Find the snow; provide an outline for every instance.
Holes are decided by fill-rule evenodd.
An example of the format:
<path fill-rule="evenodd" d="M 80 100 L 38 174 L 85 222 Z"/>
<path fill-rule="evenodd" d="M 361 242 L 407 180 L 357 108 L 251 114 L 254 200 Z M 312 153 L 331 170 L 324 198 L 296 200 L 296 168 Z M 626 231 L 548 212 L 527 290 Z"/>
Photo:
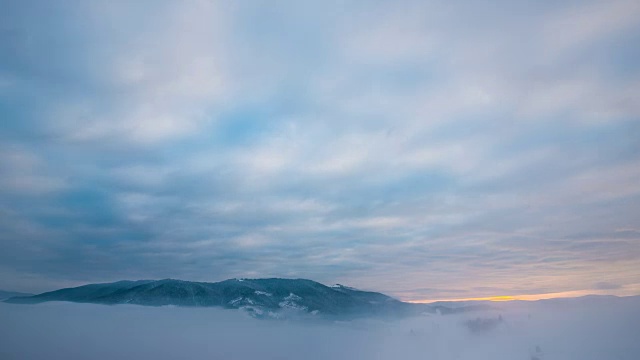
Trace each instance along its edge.
<path fill-rule="evenodd" d="M 346 286 L 339 284 L 335 284 L 329 287 L 336 289 L 344 289 L 349 290 L 358 291 L 358 289 L 351 287 Z"/>
<path fill-rule="evenodd" d="M 256 290 L 255 293 L 257 295 L 262 295 L 270 297 L 273 295 L 270 293 Z"/>
<path fill-rule="evenodd" d="M 303 299 L 299 296 L 294 294 L 295 293 L 291 293 L 286 297 L 282 299 L 284 300 L 280 302 L 279 305 L 281 308 L 285 308 L 297 310 L 302 311 L 306 311 L 309 309 L 305 306 L 300 305 L 295 302 Z"/>
<path fill-rule="evenodd" d="M 282 300 L 293 301 L 298 301 L 303 299 L 299 296 L 293 293 L 289 293 L 291 294 L 289 295 Z"/>
<path fill-rule="evenodd" d="M 238 303 L 243 300 L 243 297 L 239 297 L 230 301 L 229 301 L 228 305 L 229 304 L 233 306 L 237 304 Z"/>
<path fill-rule="evenodd" d="M 309 309 L 305 306 L 304 306 L 297 304 L 293 302 L 285 301 L 281 302 L 280 301 L 279 305 L 281 308 L 285 308 L 290 309 L 301 311 L 306 311 Z"/>

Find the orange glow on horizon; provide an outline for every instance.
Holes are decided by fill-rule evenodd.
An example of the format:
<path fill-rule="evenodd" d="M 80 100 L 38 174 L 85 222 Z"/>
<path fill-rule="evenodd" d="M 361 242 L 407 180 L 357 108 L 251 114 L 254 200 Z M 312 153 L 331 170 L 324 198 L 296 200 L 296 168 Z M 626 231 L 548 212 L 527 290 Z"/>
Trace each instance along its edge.
<path fill-rule="evenodd" d="M 506 295 L 470 298 L 458 298 L 450 299 L 452 298 L 440 299 L 429 299 L 407 300 L 407 302 L 414 303 L 431 303 L 441 301 L 492 301 L 497 302 L 522 300 L 523 301 L 533 301 L 547 299 L 559 298 L 578 297 L 593 294 L 597 294 L 592 291 L 567 291 L 564 292 L 524 295 Z"/>

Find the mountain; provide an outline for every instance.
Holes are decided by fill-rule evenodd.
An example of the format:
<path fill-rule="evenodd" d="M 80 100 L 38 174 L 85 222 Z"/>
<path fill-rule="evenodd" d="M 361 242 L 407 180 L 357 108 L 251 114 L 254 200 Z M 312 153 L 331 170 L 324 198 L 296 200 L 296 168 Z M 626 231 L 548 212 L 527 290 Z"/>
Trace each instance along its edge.
<path fill-rule="evenodd" d="M 31 304 L 53 301 L 62 301 L 103 304 L 133 304 L 151 306 L 164 306 L 219 307 L 243 310 L 256 317 L 279 317 L 292 314 L 330 317 L 389 316 L 416 314 L 426 311 L 436 311 L 428 306 L 405 303 L 383 294 L 375 292 L 363 291 L 341 285 L 327 286 L 311 280 L 270 278 L 271 279 L 232 279 L 214 283 L 184 281 L 171 279 L 159 280 L 122 281 L 114 283 L 91 284 L 73 288 L 67 288 L 32 296 L 13 297 L 5 301 L 10 303 Z"/>
<path fill-rule="evenodd" d="M 17 292 L 10 291 L 0 290 L 0 300 L 9 299 L 7 298 L 16 297 L 32 296 L 33 294 Z"/>

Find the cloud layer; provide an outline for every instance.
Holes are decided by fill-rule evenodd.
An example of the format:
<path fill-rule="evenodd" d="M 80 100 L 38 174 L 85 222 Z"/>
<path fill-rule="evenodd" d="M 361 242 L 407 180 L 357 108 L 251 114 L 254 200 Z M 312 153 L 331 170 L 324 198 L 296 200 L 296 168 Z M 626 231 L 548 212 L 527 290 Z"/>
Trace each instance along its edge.
<path fill-rule="evenodd" d="M 4 359 L 39 359 L 52 357 L 70 359 L 174 359 L 178 358 L 271 359 L 351 359 L 355 358 L 378 359 L 491 359 L 557 359 L 576 358 L 590 360 L 617 358 L 625 360 L 637 359 L 640 354 L 640 345 L 637 341 L 638 323 L 632 320 L 640 316 L 637 297 L 623 299 L 581 299 L 565 302 L 508 303 L 497 310 L 451 315 L 440 315 L 390 320 L 365 319 L 345 322 L 313 321 L 274 321 L 253 319 L 239 311 L 206 308 L 146 307 L 127 305 L 108 306 L 88 304 L 50 303 L 30 306 L 0 303 L 0 314 L 2 318 L 0 352 Z"/>
<path fill-rule="evenodd" d="M 10 0 L 0 17 L 0 225 L 0 287 L 28 291 L 42 291 L 61 286 L 126 278 L 176 278 L 211 281 L 232 277 L 302 277 L 385 291 L 407 300 L 582 291 L 622 294 L 639 294 L 640 215 L 640 54 L 634 45 L 640 35 L 640 8 L 636 1 L 621 1 L 541 4 L 526 2 L 352 2 L 232 4 L 214 1 L 92 2 L 71 1 L 47 4 Z"/>

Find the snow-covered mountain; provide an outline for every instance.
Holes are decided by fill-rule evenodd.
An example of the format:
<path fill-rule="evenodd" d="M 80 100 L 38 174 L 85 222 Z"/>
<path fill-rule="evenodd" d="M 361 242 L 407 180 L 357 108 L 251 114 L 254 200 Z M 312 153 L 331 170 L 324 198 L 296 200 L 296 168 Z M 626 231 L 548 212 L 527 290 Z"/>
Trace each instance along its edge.
<path fill-rule="evenodd" d="M 386 315 L 392 316 L 414 314 L 435 309 L 422 305 L 405 303 L 383 294 L 375 292 L 363 291 L 341 285 L 327 286 L 311 280 L 270 278 L 268 279 L 232 279 L 214 283 L 184 281 L 171 279 L 159 280 L 122 281 L 112 283 L 94 284 L 48 292 L 33 296 L 11 298 L 6 302 L 28 304 L 52 301 L 62 301 L 105 304 L 132 304 L 152 306 L 164 306 L 219 307 L 243 310 L 256 317 L 281 317 L 293 314 L 302 315 L 330 317 Z"/>

